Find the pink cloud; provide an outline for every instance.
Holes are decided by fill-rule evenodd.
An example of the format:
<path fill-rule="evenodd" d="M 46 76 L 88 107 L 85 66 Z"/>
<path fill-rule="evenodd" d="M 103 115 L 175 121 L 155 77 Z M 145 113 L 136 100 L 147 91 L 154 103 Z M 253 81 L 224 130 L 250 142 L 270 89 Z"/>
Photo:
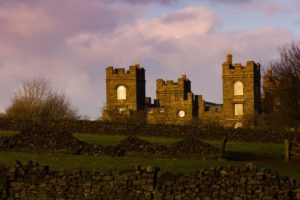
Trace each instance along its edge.
<path fill-rule="evenodd" d="M 72 51 L 79 56 L 85 56 L 89 59 L 97 58 L 102 61 L 105 65 L 124 66 L 131 64 L 138 60 L 146 66 L 148 79 L 148 90 L 152 91 L 151 95 L 154 95 L 155 78 L 163 78 L 176 79 L 179 74 L 186 72 L 193 82 L 194 92 L 203 94 L 205 99 L 221 101 L 221 63 L 224 61 L 227 50 L 233 51 L 235 61 L 243 63 L 250 59 L 252 59 L 265 65 L 277 56 L 277 48 L 293 38 L 292 34 L 286 30 L 272 27 L 267 27 L 249 31 L 223 32 L 216 31 L 219 25 L 218 21 L 212 12 L 205 8 L 200 7 L 192 9 L 187 8 L 159 17 L 147 20 L 143 20 L 123 26 L 108 35 L 93 33 L 85 33 L 76 35 L 67 40 L 67 44 Z M 186 25 L 186 19 L 191 21 Z M 178 18 L 183 20 L 175 20 Z"/>
<path fill-rule="evenodd" d="M 245 4 L 250 2 L 254 0 L 208 0 L 214 3 L 230 4 Z"/>
<path fill-rule="evenodd" d="M 91 115 L 99 114 L 99 106 L 101 102 L 98 97 L 105 92 L 100 89 L 94 87 L 102 84 L 91 68 L 87 69 L 86 66 L 95 66 L 94 60 L 90 62 L 74 58 L 65 46 L 64 40 L 71 35 L 76 34 L 85 30 L 107 34 L 118 26 L 134 19 L 141 15 L 146 8 L 139 5 L 134 6 L 120 3 L 115 3 L 111 5 L 107 5 L 102 1 L 94 1 L 84 2 L 80 0 L 64 1 L 39 1 L 35 0 L 29 1 L 11 0 L 6 2 L 0 1 L 0 78 L 1 82 L 0 86 L 1 98 L 0 105 L 3 109 L 8 106 L 16 88 L 24 81 L 39 77 L 44 77 L 51 80 L 54 87 L 60 90 L 64 90 L 71 98 L 74 105 L 78 106 L 81 113 L 94 113 Z M 97 90 L 100 91 L 92 98 L 89 96 Z"/>
<path fill-rule="evenodd" d="M 32 36 L 36 34 L 42 34 L 56 27 L 58 24 L 57 22 L 52 16 L 48 15 L 41 10 L 36 8 L 29 8 L 22 6 L 20 6 L 15 8 L 5 9 L 0 10 L 1 27 L 5 30 L 9 32 L 19 34 L 25 36 Z"/>
<path fill-rule="evenodd" d="M 185 72 L 192 81 L 192 86 L 195 93 L 203 94 L 205 99 L 220 101 L 221 97 L 221 64 L 228 49 L 232 50 L 235 60 L 242 62 L 250 58 L 266 63 L 277 55 L 276 48 L 291 39 L 292 35 L 288 31 L 276 28 L 268 27 L 250 31 L 224 32 L 220 31 L 220 21 L 212 11 L 205 7 L 187 8 L 149 19 L 139 19 L 147 8 L 140 5 L 132 5 L 116 2 L 105 6 L 102 1 L 88 1 L 95 3 L 90 6 L 79 0 L 72 1 L 58 1 L 54 4 L 49 1 L 36 1 L 31 6 L 22 4 L 17 6 L 0 7 L 0 24 L 1 28 L 0 37 L 0 94 L 1 98 L 0 107 L 4 108 L 8 106 L 15 90 L 23 81 L 41 76 L 50 79 L 56 89 L 65 91 L 71 99 L 73 104 L 78 107 L 81 114 L 89 114 L 94 118 L 99 116 L 100 107 L 105 104 L 105 69 L 106 65 L 125 66 L 132 64 L 138 60 L 146 68 L 147 84 L 147 94 L 155 97 L 155 79 L 161 77 L 175 80 L 179 74 Z M 24 28 L 21 23 L 29 25 Z M 9 23 L 14 25 L 9 27 Z"/>
<path fill-rule="evenodd" d="M 300 2 L 298 0 L 294 0 L 293 5 L 294 3 L 294 8 L 297 8 L 295 9 L 299 11 L 300 9 Z"/>
<path fill-rule="evenodd" d="M 134 4 L 143 4 L 158 3 L 164 5 L 168 5 L 173 4 L 178 2 L 180 0 L 150 0 L 152 1 L 146 0 L 108 0 L 106 1 L 120 2 Z"/>
<path fill-rule="evenodd" d="M 60 47 L 64 39 L 70 35 L 83 31 L 95 31 L 103 33 L 108 33 L 115 28 L 124 23 L 136 18 L 142 14 L 146 8 L 139 6 L 130 6 L 125 4 L 117 3 L 110 5 L 105 4 L 101 1 L 89 1 L 87 3 L 80 0 L 64 1 L 27 1 L 24 4 L 24 1 L 15 0 L 10 3 L 4 4 L 5 5 L 0 4 L 0 25 L 1 29 L 0 36 L 3 40 L 0 42 L 3 42 L 10 46 L 16 46 L 17 49 L 24 48 L 27 52 L 32 51 L 35 53 L 44 52 L 40 50 L 47 48 L 49 50 L 53 49 L 57 52 L 58 47 Z"/>
<path fill-rule="evenodd" d="M 135 38 L 135 44 L 142 42 L 146 42 L 154 38 L 158 40 L 168 40 L 179 39 L 193 35 L 204 35 L 211 31 L 219 22 L 219 21 L 211 11 L 204 7 L 194 8 L 188 7 L 170 14 L 147 20 L 145 19 L 126 25 L 117 29 L 109 35 L 87 33 L 79 34 L 69 39 L 66 43 L 73 49 L 81 50 L 86 48 L 89 49 L 100 50 L 97 48 L 101 48 L 101 44 L 109 48 L 112 44 L 116 49 L 121 41 L 127 42 L 125 41 L 133 42 L 132 39 Z M 121 46 L 118 48 L 126 47 L 130 44 Z"/>
<path fill-rule="evenodd" d="M 272 1 L 268 0 L 262 1 L 258 0 L 254 0 L 250 2 L 246 6 L 246 8 L 252 11 L 258 11 L 263 13 L 267 15 L 273 15 L 280 12 L 287 12 L 288 10 L 289 9 L 285 6 L 287 5 L 281 5 Z"/>

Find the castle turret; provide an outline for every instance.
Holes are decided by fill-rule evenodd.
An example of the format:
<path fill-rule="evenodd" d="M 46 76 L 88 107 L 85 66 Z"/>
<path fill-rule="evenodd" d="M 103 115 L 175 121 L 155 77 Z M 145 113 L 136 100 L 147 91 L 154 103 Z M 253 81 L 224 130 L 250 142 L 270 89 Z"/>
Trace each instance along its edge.
<path fill-rule="evenodd" d="M 159 103 L 159 108 L 148 109 L 147 118 L 148 123 L 173 123 L 184 124 L 191 123 L 194 117 L 197 117 L 198 109 L 198 105 L 191 90 L 191 82 L 184 73 L 177 80 L 177 82 L 170 80 L 157 79 L 156 83 L 156 87 L 157 99 Z"/>
<path fill-rule="evenodd" d="M 232 63 L 232 54 L 227 54 L 227 60 L 222 64 L 223 70 L 222 74 L 223 78 L 223 113 L 225 121 L 225 126 L 240 126 L 241 124 L 245 125 L 246 124 L 252 126 L 254 123 L 256 114 L 261 112 L 261 106 L 260 79 L 260 64 L 256 63 L 253 61 L 247 61 L 245 66 L 239 63 Z"/>
<path fill-rule="evenodd" d="M 110 66 L 106 68 L 106 111 L 117 109 L 121 112 L 137 111 L 144 110 L 145 106 L 145 70 L 137 64 L 129 67 L 126 72 L 125 68 L 114 68 Z"/>

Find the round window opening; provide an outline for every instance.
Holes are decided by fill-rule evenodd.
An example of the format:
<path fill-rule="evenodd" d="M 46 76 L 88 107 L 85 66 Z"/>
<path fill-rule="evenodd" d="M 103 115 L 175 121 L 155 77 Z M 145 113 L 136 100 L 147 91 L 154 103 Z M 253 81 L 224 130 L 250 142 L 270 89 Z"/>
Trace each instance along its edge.
<path fill-rule="evenodd" d="M 178 116 L 182 118 L 186 115 L 185 111 L 181 110 L 178 112 Z"/>
<path fill-rule="evenodd" d="M 234 127 L 235 129 L 240 128 L 244 127 L 243 126 L 243 124 L 239 122 L 237 123 L 236 123 Z"/>

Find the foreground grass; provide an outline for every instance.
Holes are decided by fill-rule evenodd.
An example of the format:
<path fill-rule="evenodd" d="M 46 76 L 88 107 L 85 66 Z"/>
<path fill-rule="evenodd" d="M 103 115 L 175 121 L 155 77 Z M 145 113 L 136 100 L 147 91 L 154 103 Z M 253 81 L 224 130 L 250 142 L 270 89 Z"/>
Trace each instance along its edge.
<path fill-rule="evenodd" d="M 6 136 L 12 136 L 18 132 L 12 131 L 5 131 L 7 130 L 3 131 L 5 130 L 0 130 L 0 138 Z"/>
<path fill-rule="evenodd" d="M 88 143 L 98 144 L 105 145 L 115 145 L 119 144 L 121 140 L 125 139 L 128 136 L 118 135 L 103 135 L 87 134 L 75 133 L 74 136 L 80 140 L 84 141 Z M 179 141 L 181 139 L 177 138 L 170 138 L 150 136 L 142 136 L 144 137 L 139 137 L 152 143 L 156 143 L 163 144 L 168 146 L 175 142 Z"/>
<path fill-rule="evenodd" d="M 247 157 L 253 157 L 257 156 L 266 157 L 270 157 L 280 159 L 283 157 L 283 144 L 275 144 L 253 143 L 245 143 L 239 142 L 229 141 L 226 146 L 226 151 L 229 152 L 229 156 L 235 155 L 236 156 L 244 158 L 242 159 L 247 159 Z M 98 144 L 105 145 L 115 145 L 119 144 L 121 140 L 126 138 L 127 136 L 96 135 L 90 134 L 83 134 L 77 133 L 73 135 L 80 140 L 84 141 L 88 143 Z M 144 136 L 140 138 L 148 141 L 152 143 L 156 143 L 163 144 L 169 146 L 174 143 L 180 140 L 179 138 L 149 137 L 151 136 L 145 137 Z M 204 142 L 207 142 L 214 146 L 218 148 L 222 148 L 222 141 L 215 141 L 207 140 Z"/>
<path fill-rule="evenodd" d="M 150 165 L 160 167 L 162 171 L 166 171 L 190 173 L 201 168 L 206 168 L 214 166 L 227 166 L 230 164 L 245 164 L 252 161 L 258 168 L 269 168 L 280 173 L 282 175 L 292 177 L 300 182 L 300 164 L 283 162 L 283 144 L 277 144 L 244 143 L 229 141 L 226 146 L 226 153 L 225 155 L 228 160 L 224 161 L 214 160 L 209 161 L 195 160 L 162 159 L 150 157 L 101 157 L 83 156 L 69 155 L 57 153 L 41 153 L 27 152 L 5 151 L 0 151 L 0 164 L 13 165 L 17 159 L 18 160 L 25 162 L 32 160 L 40 162 L 42 164 L 49 165 L 51 169 L 60 170 L 76 169 L 91 170 L 97 170 L 106 171 L 114 169 L 126 169 L 131 168 L 137 164 L 141 164 L 145 166 Z M 105 145 L 117 145 L 121 140 L 126 138 L 126 136 L 95 135 L 89 134 L 80 134 L 78 133 L 73 135 L 83 141 L 90 143 Z M 153 143 L 160 143 L 168 146 L 180 139 L 176 138 L 149 137 L 140 137 Z M 218 148 L 222 147 L 222 141 L 213 141 L 207 140 L 207 142 Z M 7 131 L 0 131 L 0 137 L 13 135 L 17 132 Z"/>
<path fill-rule="evenodd" d="M 191 173 L 202 168 L 209 168 L 215 166 L 222 166 L 226 167 L 229 165 L 240 165 L 248 163 L 250 161 L 235 161 L 213 160 L 204 161 L 200 160 L 188 160 L 166 159 L 162 159 L 150 157 L 105 157 L 81 156 L 64 154 L 54 153 L 38 153 L 26 152 L 4 151 L 0 151 L 0 164 L 8 165 L 9 166 L 14 165 L 15 161 L 19 160 L 22 162 L 26 162 L 29 160 L 33 160 L 45 165 L 49 165 L 51 170 L 68 170 L 73 169 L 92 170 L 107 171 L 115 169 L 128 169 L 132 168 L 136 165 L 140 164 L 144 166 L 152 165 L 153 166 L 159 166 L 162 171 L 180 172 L 187 173 Z M 292 177 L 294 179 L 300 182 L 300 169 L 299 164 L 293 163 L 287 163 L 282 161 L 280 162 L 253 162 L 258 168 L 268 168 L 278 172 L 280 175 Z"/>
<path fill-rule="evenodd" d="M 234 160 L 252 160 L 252 158 L 261 157 L 270 157 L 270 159 L 283 159 L 283 153 L 284 149 L 283 144 L 276 144 L 254 143 L 244 143 L 240 142 L 228 141 L 226 147 L 226 151 L 229 159 Z M 85 134 L 75 133 L 74 136 L 80 140 L 84 141 L 88 143 L 98 144 L 105 145 L 115 145 L 119 144 L 121 140 L 125 139 L 128 136 L 110 135 L 105 135 Z M 156 143 L 163 144 L 169 146 L 174 143 L 181 139 L 175 138 L 154 137 L 146 136 L 140 138 L 148 141 L 152 143 Z M 220 149 L 222 145 L 222 141 L 215 141 L 208 140 L 204 141 Z M 11 136 L 17 133 L 16 132 L 10 131 L 0 131 L 0 138 L 4 136 Z"/>

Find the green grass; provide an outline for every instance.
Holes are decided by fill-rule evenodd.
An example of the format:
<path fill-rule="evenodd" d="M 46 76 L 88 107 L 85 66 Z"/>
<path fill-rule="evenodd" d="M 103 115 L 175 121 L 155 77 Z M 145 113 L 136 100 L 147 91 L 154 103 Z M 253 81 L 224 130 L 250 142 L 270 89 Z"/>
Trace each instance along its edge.
<path fill-rule="evenodd" d="M 49 165 L 51 170 L 63 170 L 76 169 L 91 170 L 108 171 L 114 169 L 128 169 L 133 167 L 138 164 L 145 166 L 151 165 L 160 167 L 161 171 L 181 172 L 186 173 L 191 173 L 202 168 L 208 168 L 214 166 L 219 166 L 238 165 L 249 163 L 249 161 L 232 161 L 210 160 L 206 161 L 198 160 L 188 160 L 166 159 L 162 159 L 150 157 L 111 157 L 103 156 L 105 157 L 82 156 L 54 153 L 38 153 L 26 152 L 4 151 L 0 151 L 0 164 L 13 165 L 17 159 L 22 162 L 26 162 L 29 160 L 33 160 L 45 165 Z M 292 163 L 288 163 L 281 161 L 282 162 L 271 163 L 257 162 L 253 162 L 258 168 L 268 168 L 278 172 L 284 176 L 290 176 L 300 182 L 300 168 L 298 164 Z"/>
<path fill-rule="evenodd" d="M 253 143 L 249 143 L 233 142 L 229 141 L 226 146 L 226 150 L 230 153 L 239 152 L 244 155 L 249 154 L 247 155 L 253 154 L 267 157 L 267 156 L 279 158 L 283 156 L 283 144 L 275 144 Z M 103 135 L 83 134 L 77 133 L 73 135 L 80 140 L 84 141 L 88 143 L 98 144 L 105 145 L 115 145 L 119 144 L 121 140 L 126 138 L 126 136 L 122 136 L 116 135 L 113 136 L 109 135 Z M 168 146 L 180 140 L 179 138 L 152 137 L 148 136 L 149 137 L 142 137 L 140 138 L 146 140 L 152 143 L 156 143 L 163 144 Z M 222 141 L 217 141 L 207 140 L 204 142 L 207 142 L 220 149 L 222 145 Z"/>
<path fill-rule="evenodd" d="M 226 150 L 228 158 L 235 160 L 231 157 L 240 157 L 244 160 L 248 158 L 263 157 L 269 157 L 273 159 L 281 159 L 283 156 L 283 144 L 275 144 L 253 143 L 243 143 L 239 142 L 229 141 L 226 146 Z M 115 136 L 107 135 L 83 134 L 79 133 L 75 133 L 74 136 L 80 140 L 84 141 L 88 143 L 98 144 L 105 145 L 115 145 L 119 144 L 121 140 L 126 138 L 128 136 L 113 135 Z M 163 144 L 167 146 L 171 145 L 171 144 L 180 140 L 179 138 L 152 137 L 146 136 L 140 138 L 148 141 L 152 143 L 156 143 Z M 222 141 L 217 141 L 208 140 L 204 141 L 220 149 L 222 145 Z M 7 136 L 11 136 L 17 133 L 12 131 L 0 131 L 0 137 Z"/>
<path fill-rule="evenodd" d="M 119 144 L 121 140 L 125 139 L 127 136 L 116 135 L 110 136 L 112 135 L 101 135 L 87 134 L 75 133 L 74 136 L 80 140 L 84 141 L 88 143 L 98 144 L 105 145 L 115 145 Z M 181 139 L 175 138 L 170 138 L 158 137 L 142 136 L 144 137 L 139 137 L 152 143 L 157 143 L 167 145 L 167 146 L 171 144 L 180 140 Z"/>
<path fill-rule="evenodd" d="M 0 130 L 0 138 L 6 136 L 12 136 L 18 132 L 12 131 L 8 131 Z"/>
<path fill-rule="evenodd" d="M 190 173 L 201 168 L 207 168 L 213 166 L 226 166 L 229 164 L 244 164 L 252 161 L 258 168 L 269 168 L 278 172 L 282 175 L 289 176 L 300 181 L 300 164 L 284 162 L 282 158 L 283 156 L 283 144 L 244 143 L 229 141 L 226 146 L 226 161 L 212 160 L 207 161 L 197 160 L 188 160 L 164 159 L 149 157 L 102 157 L 82 156 L 70 155 L 59 153 L 18 152 L 14 151 L 0 151 L 0 164 L 13 165 L 17 159 L 23 162 L 30 160 L 34 160 L 47 165 L 56 170 L 66 169 L 100 170 L 105 171 L 113 169 L 126 169 L 131 168 L 137 164 L 141 164 L 145 166 L 150 165 L 160 167 L 162 171 L 166 171 Z M 119 144 L 120 140 L 126 138 L 126 136 L 95 135 L 89 134 L 81 134 L 77 133 L 73 135 L 84 142 L 106 145 L 114 145 Z M 178 138 L 148 137 L 140 137 L 153 143 L 160 143 L 168 146 L 173 143 L 179 140 Z M 16 134 L 16 132 L 8 131 L 0 131 L 0 137 L 5 136 L 10 136 Z M 215 141 L 207 140 L 207 142 L 216 147 L 221 147 L 223 141 Z"/>

